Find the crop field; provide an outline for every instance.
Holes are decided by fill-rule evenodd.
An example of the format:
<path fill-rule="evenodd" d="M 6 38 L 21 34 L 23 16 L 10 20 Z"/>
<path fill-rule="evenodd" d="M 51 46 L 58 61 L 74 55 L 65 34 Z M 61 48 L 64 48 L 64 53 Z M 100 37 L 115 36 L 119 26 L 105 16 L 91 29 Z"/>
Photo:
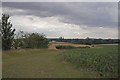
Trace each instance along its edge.
<path fill-rule="evenodd" d="M 7 51 L 3 52 L 3 61 L 2 65 L 3 69 L 2 76 L 4 78 L 92 78 L 111 77 L 117 77 L 117 69 L 118 64 L 117 60 L 118 52 L 117 45 L 104 45 L 104 46 L 97 48 L 99 47 L 93 48 L 88 48 L 62 49 L 55 50 L 47 49 L 24 49 Z"/>
<path fill-rule="evenodd" d="M 107 77 L 117 77 L 118 67 L 118 46 L 116 45 L 105 45 L 103 46 L 101 47 L 103 48 L 94 48 L 78 49 L 69 50 L 62 53 L 60 54 L 62 55 L 64 60 L 73 64 L 77 66 L 75 67 L 79 69 L 79 70 L 84 68 L 85 70 L 94 71 L 98 72 L 100 76 Z"/>

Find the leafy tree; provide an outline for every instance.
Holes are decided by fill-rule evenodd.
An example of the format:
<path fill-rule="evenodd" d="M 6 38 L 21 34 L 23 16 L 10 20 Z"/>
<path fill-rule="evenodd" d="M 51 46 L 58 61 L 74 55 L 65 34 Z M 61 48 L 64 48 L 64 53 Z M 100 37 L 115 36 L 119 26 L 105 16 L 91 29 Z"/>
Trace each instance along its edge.
<path fill-rule="evenodd" d="M 19 32 L 21 33 L 17 35 L 20 36 L 15 39 L 14 40 L 14 46 L 16 50 L 18 48 L 16 47 L 25 48 L 47 48 L 48 46 L 49 41 L 48 40 L 45 36 L 44 34 L 35 33 L 31 33 Z"/>
<path fill-rule="evenodd" d="M 61 41 L 61 43 L 64 39 L 64 37 L 59 37 L 59 41 Z"/>
<path fill-rule="evenodd" d="M 48 41 L 46 37 L 45 39 L 45 35 L 36 33 L 30 33 L 32 34 L 28 34 L 25 39 L 24 42 L 25 45 L 26 43 L 26 48 L 47 48 L 48 46 L 49 41 Z"/>
<path fill-rule="evenodd" d="M 12 29 L 12 25 L 10 21 L 9 20 L 10 16 L 9 18 L 9 15 L 3 14 L 2 17 L 2 26 L 1 30 L 2 36 L 2 50 L 10 50 L 12 46 L 12 41 L 13 43 L 15 29 Z"/>
<path fill-rule="evenodd" d="M 13 42 L 13 46 L 16 50 L 18 47 L 23 48 L 24 41 L 23 43 L 25 33 L 23 31 L 19 31 L 15 36 L 15 38 Z"/>

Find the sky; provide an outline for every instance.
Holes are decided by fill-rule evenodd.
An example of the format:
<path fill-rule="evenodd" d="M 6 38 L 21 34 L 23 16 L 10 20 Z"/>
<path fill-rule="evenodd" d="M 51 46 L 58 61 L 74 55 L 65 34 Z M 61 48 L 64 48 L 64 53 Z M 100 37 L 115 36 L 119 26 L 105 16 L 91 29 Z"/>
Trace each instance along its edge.
<path fill-rule="evenodd" d="M 116 2 L 3 2 L 2 5 L 2 9 L 3 13 L 11 15 L 10 20 L 13 25 L 13 29 L 14 27 L 16 30 L 16 32 L 22 31 L 29 32 L 34 32 L 43 33 L 49 38 L 57 38 L 61 36 L 65 38 L 84 38 L 88 37 L 93 38 L 118 38 L 118 3 Z"/>

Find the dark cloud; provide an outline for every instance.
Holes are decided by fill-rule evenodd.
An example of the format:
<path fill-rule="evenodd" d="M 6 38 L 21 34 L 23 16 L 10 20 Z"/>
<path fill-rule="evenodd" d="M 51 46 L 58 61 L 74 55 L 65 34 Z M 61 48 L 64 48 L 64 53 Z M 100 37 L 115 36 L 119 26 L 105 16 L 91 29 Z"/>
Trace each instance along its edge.
<path fill-rule="evenodd" d="M 117 27 L 117 9 L 118 11 L 117 5 L 117 1 L 116 3 L 110 2 L 79 2 L 75 3 L 77 2 L 72 3 L 64 2 L 18 2 L 20 3 L 14 2 L 5 2 L 2 4 L 3 8 L 5 7 L 9 7 L 17 9 L 21 9 L 26 10 L 26 14 L 25 12 L 24 15 L 33 15 L 41 17 L 43 17 L 58 16 L 64 18 L 60 20 L 63 22 L 70 23 L 80 25 L 87 25 L 92 27 L 96 26 L 101 27 L 99 26 L 106 27 Z"/>

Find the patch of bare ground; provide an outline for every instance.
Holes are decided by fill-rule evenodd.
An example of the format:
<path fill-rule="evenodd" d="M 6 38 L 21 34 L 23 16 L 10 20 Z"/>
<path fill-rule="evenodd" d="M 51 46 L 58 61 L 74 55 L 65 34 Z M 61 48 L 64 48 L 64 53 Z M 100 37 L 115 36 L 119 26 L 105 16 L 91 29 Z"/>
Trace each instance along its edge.
<path fill-rule="evenodd" d="M 66 42 L 50 42 L 49 44 L 49 48 L 48 49 L 58 50 L 56 48 L 56 46 L 60 45 L 67 46 L 72 46 L 82 48 L 88 47 L 86 48 L 92 48 L 96 47 L 97 48 L 101 48 L 101 46 L 95 45 L 88 45 L 78 44 L 74 44 Z"/>

